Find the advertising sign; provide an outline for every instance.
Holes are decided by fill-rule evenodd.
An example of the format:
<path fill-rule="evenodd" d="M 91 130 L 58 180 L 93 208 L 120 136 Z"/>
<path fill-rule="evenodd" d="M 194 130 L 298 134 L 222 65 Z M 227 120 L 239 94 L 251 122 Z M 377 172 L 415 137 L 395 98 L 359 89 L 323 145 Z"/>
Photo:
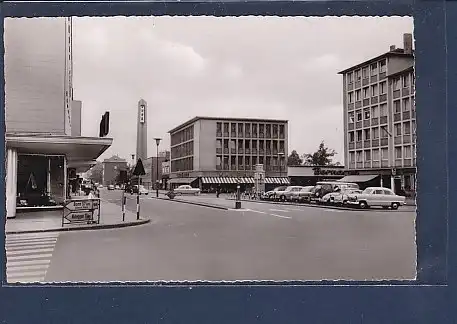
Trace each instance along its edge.
<path fill-rule="evenodd" d="M 62 218 L 62 227 L 66 224 L 77 223 L 99 223 L 100 219 L 100 198 L 95 198 L 93 199 L 81 199 L 67 200 L 64 205 L 63 213 Z M 94 219 L 94 214 L 96 210 L 98 213 L 98 218 L 96 222 Z"/>

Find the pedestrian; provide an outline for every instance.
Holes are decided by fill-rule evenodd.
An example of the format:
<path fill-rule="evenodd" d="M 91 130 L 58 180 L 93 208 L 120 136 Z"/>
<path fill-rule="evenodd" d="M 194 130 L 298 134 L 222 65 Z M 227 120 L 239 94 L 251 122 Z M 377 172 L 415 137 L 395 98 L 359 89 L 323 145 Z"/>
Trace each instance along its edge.
<path fill-rule="evenodd" d="M 217 184 L 216 189 L 216 197 L 219 198 L 220 192 L 220 186 L 221 185 Z"/>

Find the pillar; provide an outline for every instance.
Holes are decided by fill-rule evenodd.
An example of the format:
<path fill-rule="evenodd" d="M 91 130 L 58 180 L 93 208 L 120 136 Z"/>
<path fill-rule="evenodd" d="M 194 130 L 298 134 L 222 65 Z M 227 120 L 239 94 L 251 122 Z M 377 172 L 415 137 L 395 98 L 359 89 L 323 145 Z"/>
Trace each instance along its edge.
<path fill-rule="evenodd" d="M 47 176 L 47 188 L 46 190 L 48 195 L 52 194 L 51 193 L 51 157 L 48 157 L 48 161 Z"/>
<path fill-rule="evenodd" d="M 13 148 L 7 148 L 7 160 L 6 189 L 6 202 L 7 218 L 15 218 L 16 216 L 17 187 L 17 167 L 18 159 L 17 150 Z"/>
<path fill-rule="evenodd" d="M 383 184 L 383 175 L 380 175 L 380 187 L 384 187 Z"/>
<path fill-rule="evenodd" d="M 69 185 L 68 182 L 67 162 L 67 158 L 65 155 L 63 158 L 63 164 L 64 178 L 63 185 L 64 183 L 63 194 L 63 201 L 66 201 L 67 199 L 67 186 Z M 69 196 L 68 198 L 70 198 Z"/>
<path fill-rule="evenodd" d="M 391 189 L 395 194 L 395 177 L 393 176 L 391 176 Z"/>

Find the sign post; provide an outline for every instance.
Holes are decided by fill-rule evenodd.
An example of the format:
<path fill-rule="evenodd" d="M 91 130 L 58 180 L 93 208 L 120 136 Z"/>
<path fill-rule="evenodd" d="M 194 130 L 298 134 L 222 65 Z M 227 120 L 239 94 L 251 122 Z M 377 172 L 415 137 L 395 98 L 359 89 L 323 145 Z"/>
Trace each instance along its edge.
<path fill-rule="evenodd" d="M 139 220 L 140 212 L 139 196 L 140 184 L 140 176 L 142 176 L 146 174 L 145 171 L 141 158 L 139 158 L 136 165 L 134 170 L 133 173 L 134 176 L 137 176 L 137 185 L 138 189 L 137 194 L 137 200 L 136 198 L 137 204 L 137 220 Z"/>
<path fill-rule="evenodd" d="M 100 224 L 100 198 L 93 198 L 91 199 L 74 199 L 65 201 L 62 218 L 62 227 L 66 224 L 81 223 L 79 224 L 85 223 L 89 224 L 94 223 Z M 94 220 L 94 212 L 97 211 L 97 221 Z"/>

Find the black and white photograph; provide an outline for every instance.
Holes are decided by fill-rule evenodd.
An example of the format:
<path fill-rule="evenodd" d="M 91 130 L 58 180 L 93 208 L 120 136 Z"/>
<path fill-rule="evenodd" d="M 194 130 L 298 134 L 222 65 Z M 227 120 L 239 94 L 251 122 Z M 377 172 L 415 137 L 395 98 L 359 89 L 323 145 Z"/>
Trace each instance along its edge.
<path fill-rule="evenodd" d="M 260 16 L 228 17 L 193 16 L 127 17 L 101 17 L 4 18 L 6 214 L 5 239 L 7 284 L 145 282 L 245 282 L 414 280 L 416 276 L 416 124 L 413 17 L 264 17 Z"/>

